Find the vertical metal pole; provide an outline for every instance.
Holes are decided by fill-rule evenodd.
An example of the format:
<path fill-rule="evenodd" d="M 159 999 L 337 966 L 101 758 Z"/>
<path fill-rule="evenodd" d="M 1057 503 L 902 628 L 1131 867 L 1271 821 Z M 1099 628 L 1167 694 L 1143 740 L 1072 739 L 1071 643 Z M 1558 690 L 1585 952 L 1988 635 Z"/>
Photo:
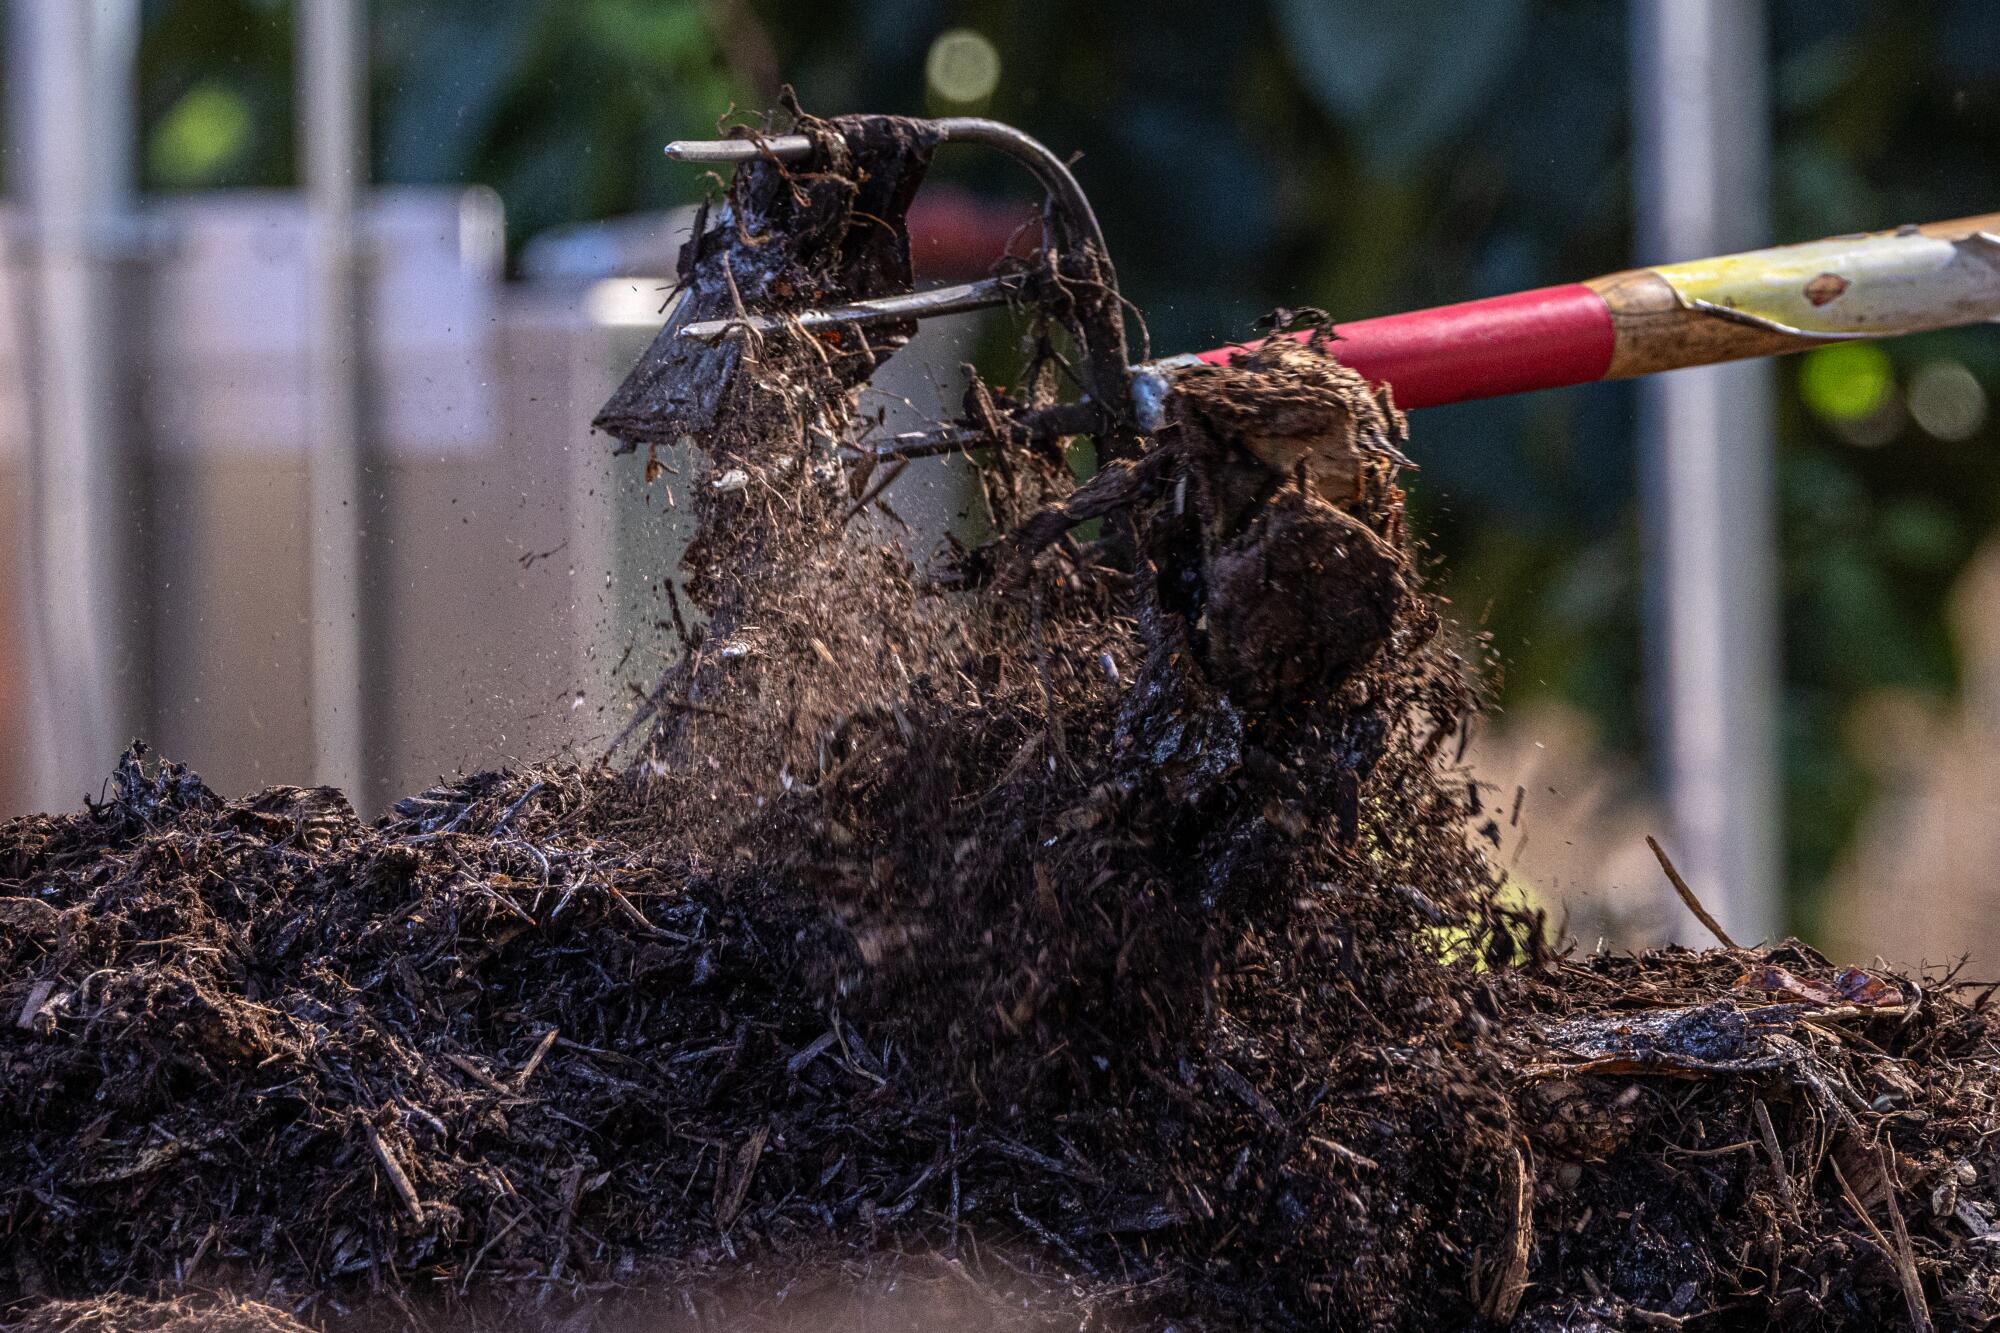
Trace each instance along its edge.
<path fill-rule="evenodd" d="M 1775 574 L 1773 390 L 1769 363 L 1744 362 L 1661 375 L 1642 385 L 1646 528 L 1651 595 L 1651 694 L 1662 744 L 1672 852 L 1691 885 L 1731 934 L 1744 944 L 1769 937 L 1782 925 L 1777 727 L 1779 606 Z M 1769 244 L 1769 118 L 1763 0 L 1632 0 L 1637 239 L 1640 263 L 1684 259 Z"/>
<path fill-rule="evenodd" d="M 310 682 L 314 780 L 345 789 L 359 806 L 367 801 L 366 579 L 369 504 L 363 411 L 356 211 L 366 162 L 363 17 L 358 0 L 300 0 L 296 18 L 299 128 L 308 210 L 307 348 L 312 646 Z"/>
<path fill-rule="evenodd" d="M 144 609 L 135 587 L 134 555 L 145 496 L 127 494 L 127 459 L 116 405 L 114 248 L 121 244 L 130 201 L 132 87 L 138 16 L 136 0 L 13 0 L 9 28 L 13 133 L 30 240 L 27 302 L 35 427 L 29 449 L 29 522 L 24 534 L 34 715 L 31 799 L 49 810 L 72 806 L 81 790 L 94 789 L 142 722 Z"/>

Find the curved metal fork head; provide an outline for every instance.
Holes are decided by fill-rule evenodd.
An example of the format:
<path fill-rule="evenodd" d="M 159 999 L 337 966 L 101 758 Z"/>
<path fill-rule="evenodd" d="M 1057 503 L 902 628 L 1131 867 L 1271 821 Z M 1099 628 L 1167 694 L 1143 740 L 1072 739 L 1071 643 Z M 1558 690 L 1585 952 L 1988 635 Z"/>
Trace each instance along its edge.
<path fill-rule="evenodd" d="M 950 117 L 921 122 L 937 134 L 941 142 L 976 143 L 992 147 L 1022 163 L 1044 188 L 1065 244 L 1094 246 L 1115 292 L 1115 280 L 1100 225 L 1087 198 L 1068 166 L 1042 142 L 1003 122 L 974 117 Z M 733 166 L 764 159 L 792 163 L 808 161 L 815 150 L 813 139 L 803 133 L 772 136 L 751 136 L 714 140 L 676 140 L 663 150 L 670 161 Z M 968 310 L 960 289 L 942 289 L 933 305 L 924 292 L 897 298 L 896 318 L 925 317 Z M 985 304 L 1000 304 L 1006 294 L 997 294 Z M 869 303 L 859 303 L 864 314 Z"/>
<path fill-rule="evenodd" d="M 1062 292 L 1064 320 L 1085 352 L 1075 364 L 1087 408 L 1120 437 L 1111 454 L 1128 453 L 1132 403 L 1128 379 L 1122 297 L 1099 223 L 1088 200 L 1066 163 L 1044 144 L 1010 125 L 984 118 L 954 117 L 918 122 L 940 143 L 972 143 L 994 148 L 1024 165 L 1046 192 L 1045 248 L 1052 254 L 1051 283 L 1041 284 L 1012 275 L 926 291 L 879 296 L 817 310 L 781 312 L 739 308 L 735 316 L 688 323 L 679 335 L 706 343 L 727 337 L 733 327 L 762 332 L 785 321 L 816 329 L 900 323 L 1035 298 L 1038 291 Z M 740 166 L 761 161 L 809 165 L 820 147 L 814 136 L 804 134 L 760 135 L 748 132 L 724 140 L 680 140 L 666 145 L 666 155 L 673 161 Z"/>

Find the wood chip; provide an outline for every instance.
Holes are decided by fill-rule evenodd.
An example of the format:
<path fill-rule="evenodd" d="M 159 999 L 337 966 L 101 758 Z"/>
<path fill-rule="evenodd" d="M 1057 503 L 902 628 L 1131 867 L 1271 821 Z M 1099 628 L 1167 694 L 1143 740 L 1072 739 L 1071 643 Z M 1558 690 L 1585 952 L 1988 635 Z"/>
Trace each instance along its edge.
<path fill-rule="evenodd" d="M 1785 1157 L 1784 1151 L 1765 1103 L 1760 1099 L 1752 1099 L 1752 1111 L 1762 1143 L 1770 1160 L 1781 1198 L 1788 1212 L 1795 1221 L 1799 1218 L 1799 1210 L 1795 1191 Z"/>
<path fill-rule="evenodd" d="M 1317 1135 L 1307 1137 L 1308 1143 L 1356 1167 L 1371 1171 L 1379 1169 L 1379 1164 L 1373 1159 L 1347 1146 L 1325 1137 Z"/>
<path fill-rule="evenodd" d="M 389 1152 L 373 1122 L 364 1119 L 363 1123 L 368 1142 L 392 1189 L 414 1219 L 423 1221 L 423 1206 L 412 1183 L 401 1166 Z"/>
<path fill-rule="evenodd" d="M 55 981 L 46 979 L 37 982 L 32 986 L 17 1018 L 17 1027 L 24 1029 L 33 1029 L 42 1010 L 46 1005 L 54 989 Z"/>
<path fill-rule="evenodd" d="M 1868 1154 L 1852 1141 L 1847 1144 L 1851 1161 L 1869 1166 L 1870 1183 L 1878 1187 L 1880 1200 L 1890 1215 L 1894 1241 L 1885 1235 L 1873 1218 L 1861 1194 L 1841 1168 L 1839 1151 L 1828 1158 L 1828 1163 L 1849 1205 L 1890 1260 L 1897 1276 L 1914 1333 L 1933 1333 L 1934 1328 L 1900 1206 L 1895 1196 L 1895 1184 L 1886 1150 L 1879 1145 L 1875 1154 Z"/>
<path fill-rule="evenodd" d="M 815 1059 L 836 1043 L 836 1035 L 831 1030 L 821 1035 L 789 1059 L 786 1068 L 789 1075 L 795 1076 Z"/>
<path fill-rule="evenodd" d="M 657 929 L 644 915 L 640 910 L 621 890 L 614 886 L 606 886 L 606 892 L 614 907 L 636 927 L 650 934 L 659 933 Z"/>
<path fill-rule="evenodd" d="M 740 1213 L 745 1202 L 759 1161 L 770 1133 L 768 1126 L 761 1126 L 754 1130 L 739 1148 L 732 1162 L 723 1159 L 718 1161 L 715 1208 L 718 1229 L 727 1230 Z"/>
<path fill-rule="evenodd" d="M 1899 1280 L 1910 1316 L 1912 1327 L 1918 1333 L 1932 1333 L 1934 1325 L 1927 1303 L 1903 1211 L 1896 1193 L 1893 1153 L 1886 1143 L 1877 1144 L 1878 1168 L 1889 1189 L 1888 1208 L 1894 1242 L 1892 1251 Z"/>
<path fill-rule="evenodd" d="M 1494 1266 L 1492 1279 L 1478 1299 L 1479 1310 L 1486 1318 L 1505 1324 L 1513 1318 L 1528 1288 L 1527 1273 L 1533 1237 L 1532 1199 L 1532 1178 L 1525 1146 L 1518 1143 L 1511 1152 L 1511 1181 L 1501 1189 L 1504 1206 L 1502 1248 Z"/>
<path fill-rule="evenodd" d="M 524 1088 L 554 1044 L 559 1034 L 559 1028 L 551 1027 L 544 1035 L 531 1055 L 521 1069 L 515 1076 L 514 1083 L 516 1091 Z"/>
<path fill-rule="evenodd" d="M 467 1057 L 454 1053 L 446 1052 L 444 1058 L 478 1083 L 492 1091 L 504 1095 L 511 1095 L 511 1090 Z"/>

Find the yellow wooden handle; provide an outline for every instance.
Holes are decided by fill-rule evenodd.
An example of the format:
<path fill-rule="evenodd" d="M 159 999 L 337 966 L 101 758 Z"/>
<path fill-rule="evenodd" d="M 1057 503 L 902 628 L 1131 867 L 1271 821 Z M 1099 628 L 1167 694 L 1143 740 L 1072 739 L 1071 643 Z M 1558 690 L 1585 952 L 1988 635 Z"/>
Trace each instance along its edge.
<path fill-rule="evenodd" d="M 1624 378 L 1687 366 L 1793 351 L 1830 341 L 1888 336 L 2000 319 L 2000 213 L 1852 235 L 1683 263 L 1629 270 L 1589 281 L 1611 312 L 1617 340 L 1606 378 Z"/>

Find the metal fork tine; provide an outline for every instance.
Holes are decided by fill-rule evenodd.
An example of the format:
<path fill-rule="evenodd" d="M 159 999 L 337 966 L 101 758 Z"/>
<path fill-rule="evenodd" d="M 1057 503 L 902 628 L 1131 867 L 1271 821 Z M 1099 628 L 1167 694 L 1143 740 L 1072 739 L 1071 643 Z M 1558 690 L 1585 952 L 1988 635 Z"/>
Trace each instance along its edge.
<path fill-rule="evenodd" d="M 1024 287 L 1019 277 L 1000 277 L 915 292 L 774 316 L 729 317 L 692 322 L 678 329 L 681 336 L 707 342 L 721 339 L 731 328 L 745 328 L 764 333 L 792 323 L 809 330 L 852 325 L 869 326 L 951 314 L 1004 304 Z"/>
<path fill-rule="evenodd" d="M 670 142 L 665 148 L 665 154 L 670 160 L 696 163 L 735 164 L 772 157 L 789 161 L 804 158 L 813 151 L 813 142 L 808 136 L 795 134 L 761 138 L 738 138 L 718 140 L 684 140 Z"/>

